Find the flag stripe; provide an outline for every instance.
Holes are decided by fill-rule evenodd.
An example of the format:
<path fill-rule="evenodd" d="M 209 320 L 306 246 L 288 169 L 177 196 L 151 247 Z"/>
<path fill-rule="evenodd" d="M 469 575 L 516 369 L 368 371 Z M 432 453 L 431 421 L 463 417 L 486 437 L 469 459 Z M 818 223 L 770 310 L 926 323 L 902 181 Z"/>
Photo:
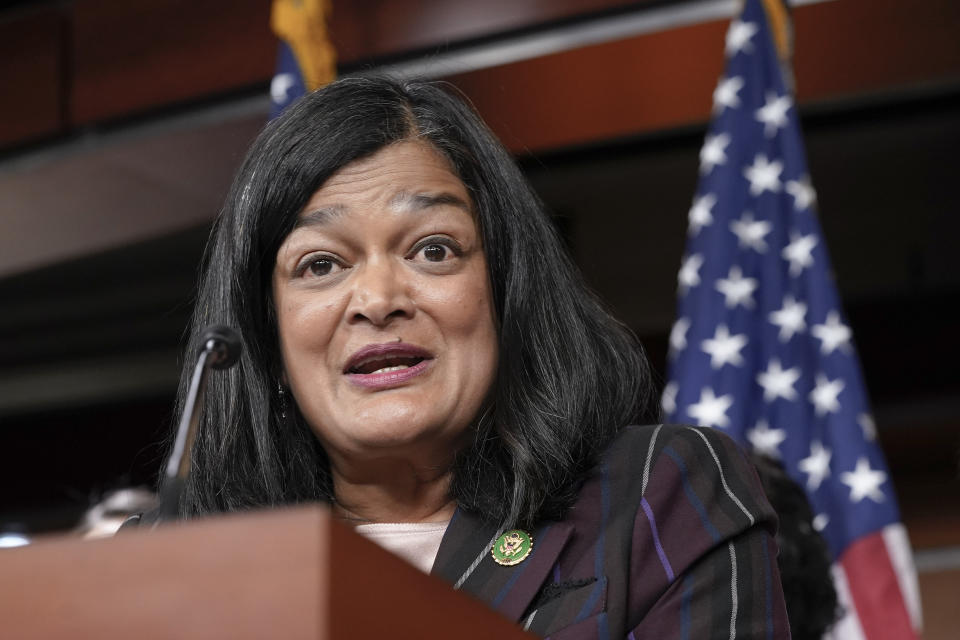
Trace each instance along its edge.
<path fill-rule="evenodd" d="M 911 625 L 915 631 L 919 632 L 922 628 L 922 612 L 920 604 L 919 587 L 910 544 L 907 535 L 906 528 L 901 524 L 897 523 L 886 527 L 882 531 L 887 550 L 894 568 L 900 589 L 911 620 Z"/>
<path fill-rule="evenodd" d="M 840 561 L 847 578 L 852 602 L 867 640 L 879 640 L 887 638 L 916 638 L 899 586 L 899 582 L 893 567 L 882 532 L 877 532 L 856 541 L 847 548 Z"/>
<path fill-rule="evenodd" d="M 837 563 L 832 566 L 833 579 L 837 594 L 838 604 L 843 612 L 842 616 L 826 635 L 831 640 L 867 640 L 853 604 L 847 577 L 841 565 Z"/>

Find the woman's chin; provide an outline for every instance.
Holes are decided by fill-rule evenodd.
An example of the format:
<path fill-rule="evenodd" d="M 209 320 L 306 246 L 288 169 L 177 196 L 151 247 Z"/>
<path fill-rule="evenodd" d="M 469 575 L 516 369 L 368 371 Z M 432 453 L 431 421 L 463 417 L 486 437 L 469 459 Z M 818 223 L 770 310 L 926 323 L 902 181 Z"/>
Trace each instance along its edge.
<path fill-rule="evenodd" d="M 380 457 L 407 457 L 416 458 L 433 455 L 441 451 L 445 456 L 453 447 L 453 443 L 456 439 L 456 431 L 435 423 L 426 423 L 421 420 L 399 420 L 395 418 L 386 417 L 382 419 L 372 418 L 350 424 L 344 424 L 335 442 L 328 439 L 335 434 L 328 433 L 324 443 L 325 448 L 339 450 L 346 456 L 355 456 L 359 458 Z"/>

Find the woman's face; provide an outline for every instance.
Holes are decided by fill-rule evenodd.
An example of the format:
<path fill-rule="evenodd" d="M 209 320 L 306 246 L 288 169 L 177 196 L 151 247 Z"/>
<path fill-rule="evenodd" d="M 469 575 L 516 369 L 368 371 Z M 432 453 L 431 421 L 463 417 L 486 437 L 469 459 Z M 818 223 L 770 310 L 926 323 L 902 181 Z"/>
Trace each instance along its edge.
<path fill-rule="evenodd" d="M 394 144 L 340 169 L 309 199 L 295 227 L 279 249 L 272 279 L 285 377 L 300 410 L 322 442 L 334 464 L 383 457 L 452 457 L 462 436 L 480 411 L 493 383 L 498 355 L 496 328 L 484 253 L 467 188 L 451 170 L 446 159 L 426 143 L 409 141 Z"/>

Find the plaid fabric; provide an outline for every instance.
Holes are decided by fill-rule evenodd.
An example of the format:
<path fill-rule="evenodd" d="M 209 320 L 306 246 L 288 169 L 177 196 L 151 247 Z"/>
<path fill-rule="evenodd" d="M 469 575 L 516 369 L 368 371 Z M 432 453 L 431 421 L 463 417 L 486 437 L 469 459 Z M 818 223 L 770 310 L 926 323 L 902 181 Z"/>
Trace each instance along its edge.
<path fill-rule="evenodd" d="M 716 430 L 670 425 L 628 427 L 618 436 L 581 487 L 577 501 L 563 521 L 544 523 L 532 532 L 535 547 L 528 558 L 514 567 L 499 566 L 490 555 L 490 546 L 500 531 L 476 515 L 459 510 L 448 528 L 432 571 L 538 635 L 553 638 L 723 638 L 789 638 L 789 630 L 776 563 L 775 520 L 751 465 L 734 442 Z"/>

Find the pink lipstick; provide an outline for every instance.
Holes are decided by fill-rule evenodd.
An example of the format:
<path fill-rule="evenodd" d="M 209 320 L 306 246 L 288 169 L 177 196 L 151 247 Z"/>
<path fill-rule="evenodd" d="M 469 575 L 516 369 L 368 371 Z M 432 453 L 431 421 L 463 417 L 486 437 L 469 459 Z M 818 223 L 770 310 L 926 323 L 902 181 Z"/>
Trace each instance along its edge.
<path fill-rule="evenodd" d="M 366 345 L 351 356 L 342 370 L 354 384 L 369 388 L 387 388 L 399 385 L 423 373 L 433 364 L 433 354 L 419 347 L 401 342 Z"/>

